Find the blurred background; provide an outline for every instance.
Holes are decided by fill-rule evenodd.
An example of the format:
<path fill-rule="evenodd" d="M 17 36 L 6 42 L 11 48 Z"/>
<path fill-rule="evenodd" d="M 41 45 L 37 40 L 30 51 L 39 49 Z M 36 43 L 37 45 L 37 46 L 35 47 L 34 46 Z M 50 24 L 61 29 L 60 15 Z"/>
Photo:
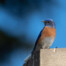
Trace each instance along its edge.
<path fill-rule="evenodd" d="M 56 25 L 56 37 L 54 42 L 52 46 L 50 47 L 53 48 L 57 47 L 60 48 L 66 48 L 66 28 L 65 30 L 66 26 L 66 1 L 64 0 L 0 0 L 0 66 L 23 66 L 24 60 L 28 55 L 30 55 L 31 52 L 34 46 L 35 42 L 37 38 L 37 37 L 44 26 L 44 24 L 40 21 L 42 21 L 49 18 L 53 19 Z"/>

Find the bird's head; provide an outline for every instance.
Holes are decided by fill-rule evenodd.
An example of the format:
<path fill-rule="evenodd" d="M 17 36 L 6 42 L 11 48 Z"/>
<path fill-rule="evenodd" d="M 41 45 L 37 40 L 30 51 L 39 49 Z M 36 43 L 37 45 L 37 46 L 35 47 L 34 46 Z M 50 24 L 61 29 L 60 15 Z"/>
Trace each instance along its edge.
<path fill-rule="evenodd" d="M 45 26 L 55 28 L 55 24 L 53 20 L 51 19 L 49 19 L 41 22 L 44 22 Z"/>

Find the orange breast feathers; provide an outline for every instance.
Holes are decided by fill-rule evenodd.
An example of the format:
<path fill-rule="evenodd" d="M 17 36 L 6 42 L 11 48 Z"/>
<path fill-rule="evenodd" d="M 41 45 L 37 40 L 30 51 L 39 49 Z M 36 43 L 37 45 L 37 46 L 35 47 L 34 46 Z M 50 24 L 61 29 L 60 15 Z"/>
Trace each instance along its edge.
<path fill-rule="evenodd" d="M 56 33 L 56 29 L 55 28 L 47 27 L 47 26 L 43 29 L 40 39 L 38 41 L 39 44 L 41 41 L 42 40 L 46 37 L 53 37 L 53 41 L 55 39 Z"/>

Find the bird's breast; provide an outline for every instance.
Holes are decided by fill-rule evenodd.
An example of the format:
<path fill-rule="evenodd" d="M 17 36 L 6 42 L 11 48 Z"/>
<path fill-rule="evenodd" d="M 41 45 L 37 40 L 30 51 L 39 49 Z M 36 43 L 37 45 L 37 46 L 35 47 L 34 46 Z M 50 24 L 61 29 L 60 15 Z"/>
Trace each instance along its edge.
<path fill-rule="evenodd" d="M 53 37 L 47 37 L 43 39 L 40 44 L 42 48 L 45 48 L 43 49 L 48 48 L 52 45 L 52 44 L 54 40 L 53 41 Z"/>
<path fill-rule="evenodd" d="M 56 29 L 54 28 L 45 27 L 42 32 L 40 39 L 38 40 L 38 44 L 39 44 L 45 40 L 45 42 L 52 42 L 53 39 L 54 41 L 56 33 Z"/>

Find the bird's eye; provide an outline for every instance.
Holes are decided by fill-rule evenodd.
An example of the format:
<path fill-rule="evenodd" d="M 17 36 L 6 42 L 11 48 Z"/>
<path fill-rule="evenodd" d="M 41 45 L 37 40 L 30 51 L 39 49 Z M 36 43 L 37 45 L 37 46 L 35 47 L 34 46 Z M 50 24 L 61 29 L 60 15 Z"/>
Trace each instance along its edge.
<path fill-rule="evenodd" d="M 50 21 L 46 22 L 49 23 L 49 22 Z"/>

